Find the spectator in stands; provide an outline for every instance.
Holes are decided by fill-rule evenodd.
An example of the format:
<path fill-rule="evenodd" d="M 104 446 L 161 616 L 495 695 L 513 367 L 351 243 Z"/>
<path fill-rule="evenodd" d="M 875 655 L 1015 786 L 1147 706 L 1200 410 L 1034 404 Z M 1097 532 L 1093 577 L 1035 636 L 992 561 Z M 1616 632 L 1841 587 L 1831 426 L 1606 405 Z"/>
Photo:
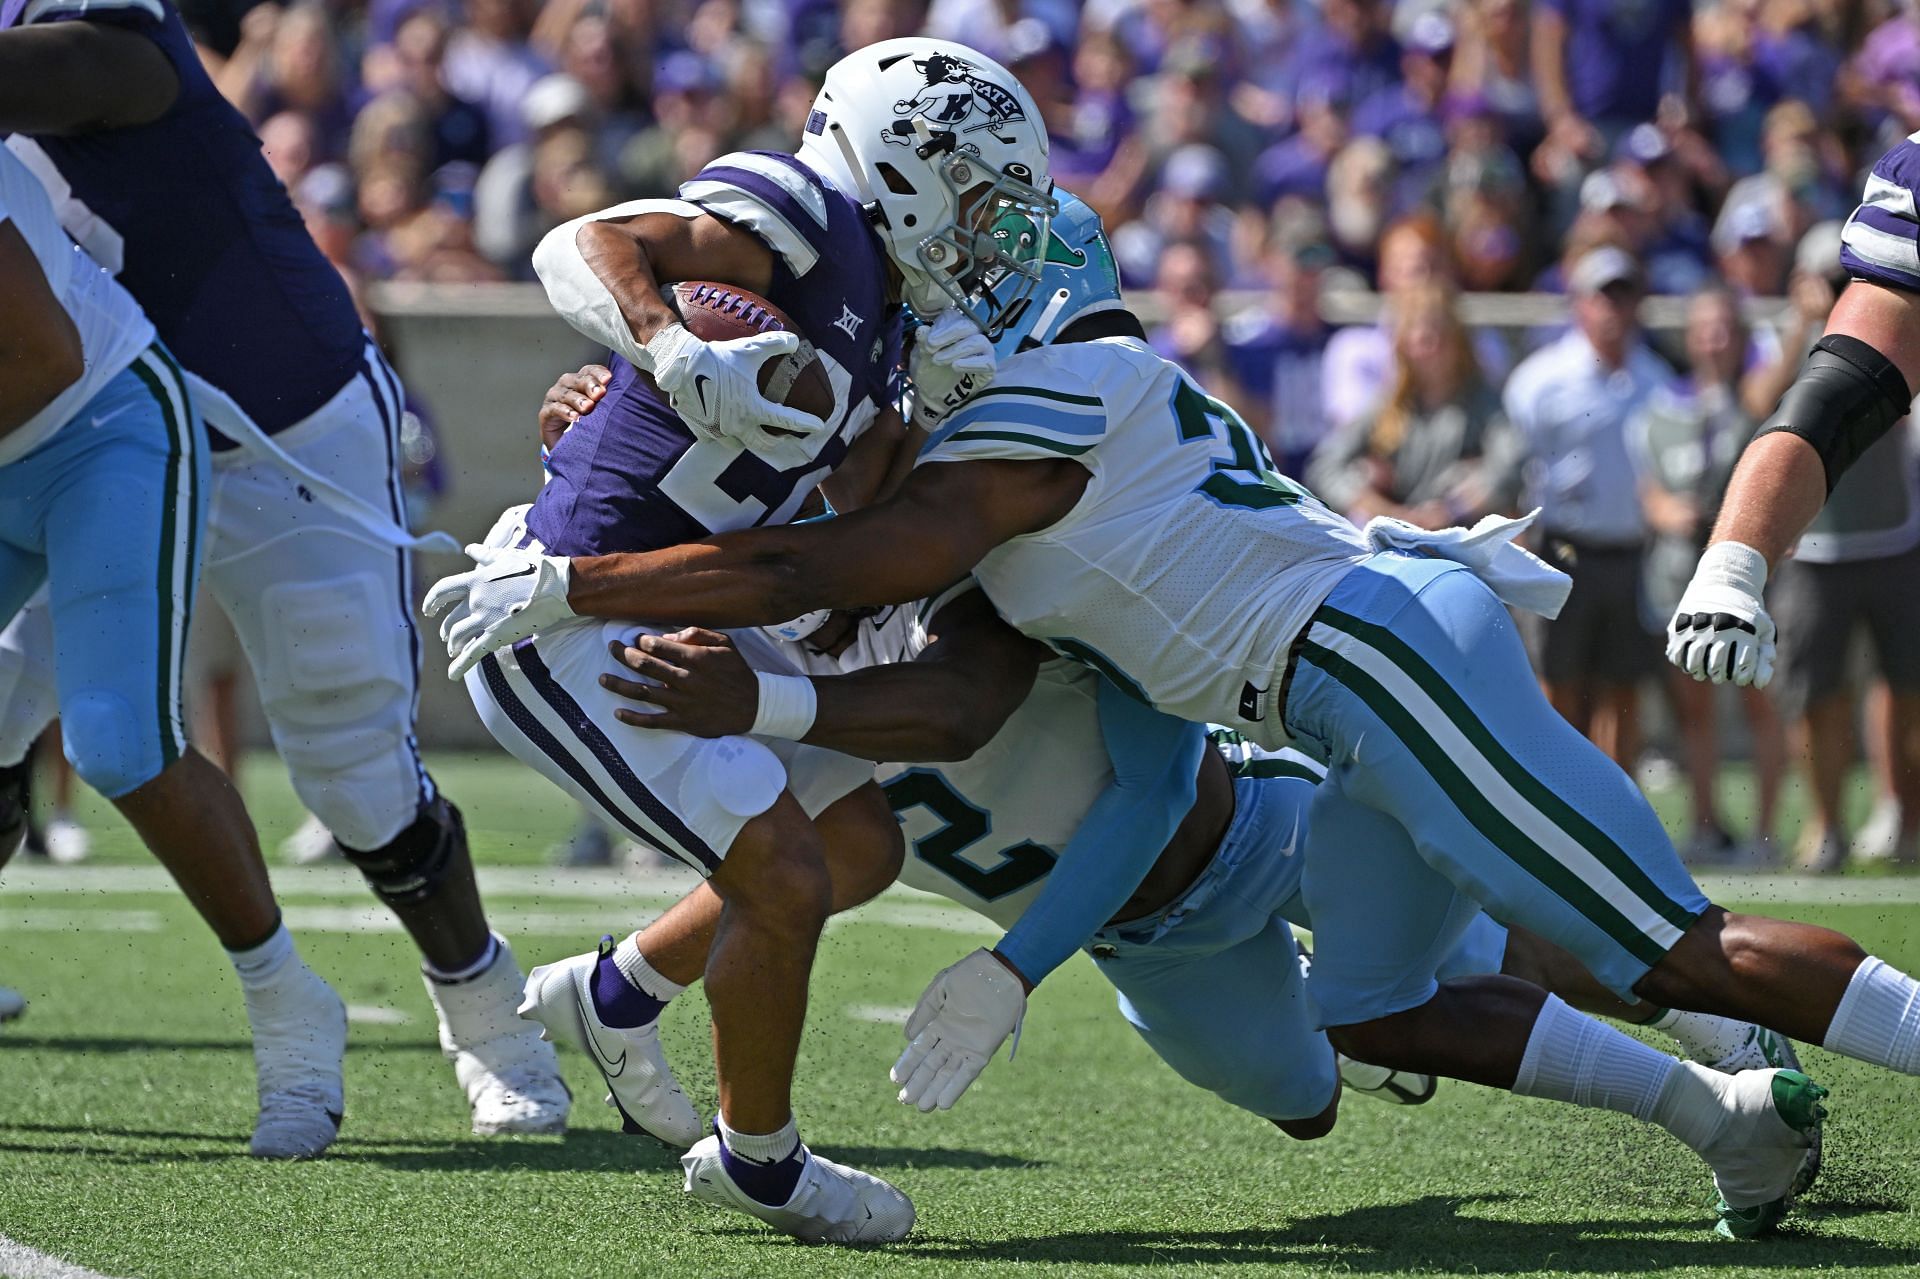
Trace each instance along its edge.
<path fill-rule="evenodd" d="M 1393 158 L 1385 143 L 1374 137 L 1361 137 L 1349 141 L 1334 159 L 1327 173 L 1327 211 L 1330 240 L 1342 260 L 1373 276 L 1376 272 L 1382 228 L 1390 221 L 1393 198 Z"/>
<path fill-rule="evenodd" d="M 725 144 L 726 104 L 720 93 L 722 83 L 714 67 L 698 55 L 684 50 L 662 59 L 654 74 L 655 124 L 637 134 L 622 152 L 619 162 L 619 182 L 630 195 L 642 198 L 670 198 L 705 165 L 728 149 Z"/>
<path fill-rule="evenodd" d="M 1160 257 L 1165 246 L 1178 242 L 1203 241 L 1216 270 L 1232 276 L 1234 287 L 1247 287 L 1250 271 L 1235 268 L 1235 215 L 1221 202 L 1227 183 L 1227 162 L 1217 150 L 1201 144 L 1189 144 L 1170 153 L 1160 171 L 1156 192 L 1149 197 L 1142 216 L 1112 229 L 1109 237 L 1125 284 L 1142 288 L 1157 278 Z"/>
<path fill-rule="evenodd" d="M 239 22 L 239 42 L 215 79 L 222 93 L 255 125 L 285 111 L 303 114 L 311 123 L 316 160 L 334 159 L 342 156 L 353 119 L 343 75 L 337 38 L 327 10 L 321 3 L 301 3 L 285 10 L 274 4 L 257 4 Z"/>
<path fill-rule="evenodd" d="M 1175 149 L 1194 142 L 1212 146 L 1228 158 L 1229 170 L 1228 199 L 1237 202 L 1250 192 L 1249 170 L 1264 141 L 1265 134 L 1233 112 L 1227 103 L 1219 49 L 1206 43 L 1185 42 L 1168 49 L 1161 68 L 1146 91 L 1148 105 L 1141 136 L 1148 149 L 1150 170 Z"/>
<path fill-rule="evenodd" d="M 1756 193 L 1753 198 L 1726 204 L 1714 227 L 1711 239 L 1722 279 L 1740 294 L 1751 298 L 1778 295 L 1786 274 L 1791 239 L 1781 202 L 1764 193 Z"/>
<path fill-rule="evenodd" d="M 294 189 L 316 161 L 317 136 L 312 118 L 302 112 L 283 111 L 262 122 L 257 129 L 263 153 L 275 175 L 290 190 Z"/>
<path fill-rule="evenodd" d="M 634 53 L 626 47 L 619 29 L 604 15 L 586 12 L 569 26 L 559 43 L 557 57 L 561 72 L 580 85 L 588 98 L 589 110 L 582 118 L 591 118 L 596 152 L 607 166 L 614 166 L 623 147 L 651 121 L 651 106 L 637 84 Z M 530 105 L 545 77 L 530 88 L 522 102 L 522 119 L 530 136 L 540 132 Z M 777 91 L 777 78 L 762 56 L 762 65 L 754 69 L 766 95 Z M 503 150 L 519 144 L 506 143 Z"/>
<path fill-rule="evenodd" d="M 1691 6 L 1688 0 L 1539 0 L 1533 10 L 1531 61 L 1547 137 L 1533 157 L 1536 173 L 1561 193 L 1564 210 L 1585 171 L 1606 159 L 1617 140 L 1635 125 L 1655 119 L 1669 67 L 1674 65 L 1685 85 L 1682 96 L 1689 109 L 1696 100 L 1697 67 L 1692 57 Z"/>
<path fill-rule="evenodd" d="M 1688 305 L 1685 334 L 1685 373 L 1654 393 L 1628 428 L 1628 441 L 1639 477 L 1641 504 L 1648 531 L 1643 622 L 1656 646 L 1697 564 L 1734 466 L 1759 421 L 1743 408 L 1740 388 L 1750 342 L 1737 297 L 1724 287 L 1708 287 L 1694 294 Z M 1717 794 L 1721 761 L 1714 688 L 1669 667 L 1663 673 L 1681 740 L 1691 802 L 1692 835 L 1681 850 L 1690 865 L 1723 865 L 1737 861 L 1768 862 L 1785 763 L 1784 734 L 1772 700 L 1761 689 L 1738 690 L 1752 740 L 1755 781 L 1755 822 L 1748 855 L 1743 856 L 1720 813 Z"/>
<path fill-rule="evenodd" d="M 535 0 L 462 0 L 464 20 L 445 49 L 444 81 L 449 93 L 481 107 L 494 146 L 503 146 L 525 137 L 521 103 L 534 83 L 554 68 L 529 46 L 528 38 Z"/>
<path fill-rule="evenodd" d="M 1393 158 L 1395 172 L 1393 213 L 1407 213 L 1425 202 L 1440 173 L 1449 146 L 1441 112 L 1456 36 L 1452 22 L 1439 10 L 1429 10 L 1414 20 L 1403 45 L 1399 81 L 1376 90 L 1358 103 L 1352 117 L 1354 135 L 1383 139 Z"/>
<path fill-rule="evenodd" d="M 1294 120 L 1294 75 L 1298 67 L 1298 50 L 1303 40 L 1320 26 L 1318 6 L 1309 0 L 1248 0 L 1231 6 L 1244 76 L 1232 93 L 1232 106 L 1239 115 L 1263 129 L 1276 134 L 1292 129 Z"/>
<path fill-rule="evenodd" d="M 1530 154 L 1544 136 L 1538 95 L 1535 89 L 1530 60 L 1528 14 L 1525 0 L 1466 0 L 1456 10 L 1461 27 L 1459 49 L 1452 68 L 1451 87 L 1454 94 L 1482 102 L 1491 118 L 1499 124 L 1503 140 L 1521 154 Z"/>
<path fill-rule="evenodd" d="M 1573 574 L 1573 591 L 1557 619 L 1528 626 L 1545 692 L 1558 711 L 1631 773 L 1638 755 L 1638 685 L 1660 664 L 1660 647 L 1640 626 L 1644 527 L 1635 473 L 1626 444 L 1627 424 L 1642 413 L 1650 396 L 1670 380 L 1672 372 L 1641 340 L 1636 310 L 1645 291 L 1640 266 L 1623 247 L 1606 244 L 1583 252 L 1567 269 L 1573 324 L 1565 336 L 1522 360 L 1505 386 L 1504 404 L 1526 447 L 1527 505 L 1539 505 L 1542 554 Z"/>
<path fill-rule="evenodd" d="M 454 93 L 444 72 L 452 31 L 446 20 L 433 10 L 421 9 L 405 18 L 398 27 L 393 45 L 395 90 L 407 93 L 418 103 L 433 141 L 427 164 L 429 171 L 455 161 L 478 165 L 485 162 L 494 144 L 488 115 L 473 101 Z"/>
<path fill-rule="evenodd" d="M 1305 477 L 1310 487 L 1324 501 L 1360 524 L 1376 516 L 1391 516 L 1431 529 L 1471 523 L 1487 513 L 1513 509 L 1520 486 L 1520 448 L 1494 387 L 1488 384 L 1475 357 L 1472 340 L 1458 317 L 1453 292 L 1443 284 L 1431 281 L 1410 286 L 1393 297 L 1393 365 L 1385 396 L 1370 411 L 1333 430 L 1314 452 Z"/>
<path fill-rule="evenodd" d="M 559 221 L 550 219 L 535 193 L 536 150 L 548 136 L 567 129 L 587 137 L 596 118 L 594 104 L 585 86 L 568 74 L 554 74 L 534 84 L 523 106 L 530 138 L 497 151 L 482 170 L 475 186 L 474 241 L 479 252 L 509 275 L 531 279 L 530 254 L 541 236 Z"/>
<path fill-rule="evenodd" d="M 1297 102 L 1299 129 L 1295 134 L 1262 152 L 1254 162 L 1252 193 L 1256 202 L 1267 208 L 1286 198 L 1299 198 L 1320 206 L 1326 203 L 1328 174 L 1331 162 L 1348 140 L 1350 107 L 1343 82 L 1334 76 L 1312 73 L 1304 78 Z"/>
<path fill-rule="evenodd" d="M 1147 151 L 1136 136 L 1134 112 L 1128 97 L 1135 73 L 1124 45 L 1108 32 L 1090 32 L 1082 37 L 1073 60 L 1074 95 L 1062 127 L 1054 132 L 1051 159 L 1054 177 L 1097 210 L 1109 226 L 1117 226 L 1133 213 L 1135 195 L 1146 165 Z"/>
<path fill-rule="evenodd" d="M 1213 395 L 1230 400 L 1236 390 L 1214 303 L 1218 287 L 1217 271 L 1207 244 L 1189 241 L 1167 245 L 1160 258 L 1155 291 L 1161 318 L 1148 337 L 1157 353 L 1180 364 Z"/>
<path fill-rule="evenodd" d="M 1287 209 L 1277 212 L 1265 254 L 1270 287 L 1263 305 L 1230 318 L 1224 327 L 1227 361 L 1243 397 L 1234 404 L 1264 441 L 1283 474 L 1303 475 L 1307 460 L 1326 432 L 1329 423 L 1321 405 L 1322 359 L 1330 333 L 1319 311 L 1322 274 L 1335 258 L 1315 215 L 1289 217 Z"/>
<path fill-rule="evenodd" d="M 1295 50 L 1293 80 L 1303 95 L 1309 83 L 1318 82 L 1321 98 L 1347 104 L 1357 103 L 1401 80 L 1401 49 L 1389 30 L 1390 6 L 1381 0 L 1322 0 L 1320 25 L 1300 39 Z"/>
<path fill-rule="evenodd" d="M 1756 20 L 1751 5 L 1717 4 L 1704 8 L 1695 19 L 1695 58 L 1699 69 L 1702 122 L 1731 172 L 1744 177 L 1761 169 L 1760 133 L 1766 111 L 1779 99 L 1781 86 L 1758 60 Z"/>
<path fill-rule="evenodd" d="M 1903 5 L 1870 33 L 1853 61 L 1852 69 L 1863 104 L 1890 117 L 1892 135 L 1906 134 L 1920 129 L 1920 15 L 1909 5 Z"/>
<path fill-rule="evenodd" d="M 1461 283 L 1470 290 L 1491 291 L 1513 287 L 1528 260 L 1532 204 L 1523 167 L 1516 153 L 1503 141 L 1500 121 L 1486 100 L 1473 93 L 1450 98 L 1445 108 L 1449 145 L 1440 191 L 1440 206 Z"/>
<path fill-rule="evenodd" d="M 1033 37 L 1016 35 L 1015 29 L 1023 23 L 1037 24 L 1055 48 L 1070 49 L 1079 25 L 1078 6 L 1067 0 L 933 0 L 927 10 L 923 31 L 927 35 L 963 43 L 1012 68 L 1011 55 Z"/>
<path fill-rule="evenodd" d="M 1672 294 L 1692 293 L 1708 281 L 1711 254 L 1708 225 L 1693 204 L 1690 179 L 1665 131 L 1653 123 L 1638 125 L 1622 139 L 1617 160 L 1611 172 L 1615 180 L 1637 206 L 1645 210 L 1649 222 L 1643 255 L 1652 292 Z"/>

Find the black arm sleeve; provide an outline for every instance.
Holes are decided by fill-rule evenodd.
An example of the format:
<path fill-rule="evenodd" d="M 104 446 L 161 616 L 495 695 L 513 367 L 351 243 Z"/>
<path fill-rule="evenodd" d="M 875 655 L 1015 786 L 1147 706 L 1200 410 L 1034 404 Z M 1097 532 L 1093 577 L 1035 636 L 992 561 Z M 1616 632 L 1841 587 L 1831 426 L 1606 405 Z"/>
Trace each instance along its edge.
<path fill-rule="evenodd" d="M 1797 379 L 1755 437 L 1777 431 L 1792 433 L 1808 442 L 1821 457 L 1829 495 L 1850 464 L 1910 411 L 1912 396 L 1899 368 L 1868 344 L 1847 335 L 1829 334 L 1816 343 Z"/>

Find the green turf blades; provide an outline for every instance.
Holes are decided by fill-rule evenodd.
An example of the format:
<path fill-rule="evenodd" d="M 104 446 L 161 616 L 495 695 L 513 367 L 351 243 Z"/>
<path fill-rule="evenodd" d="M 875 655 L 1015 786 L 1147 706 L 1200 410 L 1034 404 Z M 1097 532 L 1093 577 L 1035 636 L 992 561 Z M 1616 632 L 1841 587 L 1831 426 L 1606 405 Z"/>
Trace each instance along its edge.
<path fill-rule="evenodd" d="M 1770 1235 L 1790 1210 L 1795 1200 L 1817 1174 L 1822 1125 L 1828 1110 L 1822 1103 L 1830 1091 L 1797 1070 L 1777 1070 L 1771 1083 L 1774 1106 L 1782 1121 L 1797 1132 L 1808 1135 L 1812 1143 L 1788 1193 L 1780 1199 L 1742 1209 L 1731 1208 L 1724 1200 L 1718 1201 L 1715 1233 L 1725 1238 L 1750 1239 Z"/>

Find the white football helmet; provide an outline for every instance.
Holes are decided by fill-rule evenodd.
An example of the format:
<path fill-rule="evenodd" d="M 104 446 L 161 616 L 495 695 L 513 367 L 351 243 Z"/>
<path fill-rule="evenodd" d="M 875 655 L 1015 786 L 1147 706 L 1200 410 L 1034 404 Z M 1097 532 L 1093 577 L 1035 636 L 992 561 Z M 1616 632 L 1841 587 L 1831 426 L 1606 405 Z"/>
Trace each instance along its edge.
<path fill-rule="evenodd" d="M 889 256 L 903 277 L 905 301 L 922 317 L 933 317 L 950 304 L 965 310 L 990 337 L 997 335 L 1011 312 L 1037 289 L 1049 222 L 1057 207 L 1051 192 L 1047 133 L 1036 104 L 1014 75 L 986 56 L 952 42 L 918 36 L 875 43 L 848 55 L 829 69 L 806 126 L 798 157 L 871 210 Z M 1032 223 L 1033 236 L 993 236 L 1011 213 Z"/>

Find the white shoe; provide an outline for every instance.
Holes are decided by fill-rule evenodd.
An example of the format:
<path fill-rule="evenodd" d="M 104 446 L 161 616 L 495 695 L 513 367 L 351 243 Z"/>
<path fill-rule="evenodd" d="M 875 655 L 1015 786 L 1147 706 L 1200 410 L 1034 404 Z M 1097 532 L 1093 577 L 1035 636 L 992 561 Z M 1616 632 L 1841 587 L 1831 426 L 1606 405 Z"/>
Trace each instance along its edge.
<path fill-rule="evenodd" d="M 91 852 L 91 835 L 85 828 L 64 814 L 53 816 L 44 830 L 44 842 L 48 858 L 53 864 L 70 865 L 87 861 Z"/>
<path fill-rule="evenodd" d="M 536 1029 L 516 1016 L 524 983 L 508 944 L 495 934 L 498 950 L 492 963 L 480 973 L 459 983 L 442 983 L 423 973 L 423 979 L 438 1016 L 440 1042 L 471 1105 L 473 1133 L 480 1136 L 559 1133 L 565 1130 L 572 1098 L 561 1076 L 555 1052 Z"/>
<path fill-rule="evenodd" d="M 1800 1072 L 1802 1067 L 1793 1044 L 1787 1037 L 1757 1025 L 1750 1027 L 1746 1040 L 1731 1053 L 1706 1064 L 1713 1070 L 1730 1075 L 1746 1071 L 1778 1069 Z M 1811 1143 L 1792 1190 L 1794 1196 L 1802 1195 L 1817 1179 L 1823 1160 L 1823 1127 L 1816 1123 L 1807 1133 Z"/>
<path fill-rule="evenodd" d="M 1897 800 L 1883 796 L 1877 802 L 1869 817 L 1856 834 L 1851 850 L 1852 856 L 1864 861 L 1886 860 L 1892 857 L 1900 841 L 1902 818 L 1901 807 Z"/>
<path fill-rule="evenodd" d="M 279 848 L 283 860 L 292 865 L 310 865 L 330 860 L 342 859 L 344 855 L 328 827 L 316 816 L 310 812 L 299 828 L 280 843 Z"/>
<path fill-rule="evenodd" d="M 740 1189 L 725 1168 L 720 1151 L 720 1137 L 708 1136 L 681 1157 L 686 1191 L 696 1199 L 746 1213 L 791 1236 L 812 1243 L 889 1243 L 906 1237 L 915 1222 L 915 1211 L 909 1198 L 886 1181 L 803 1150 L 804 1165 L 793 1195 L 780 1207 L 767 1206 Z"/>
<path fill-rule="evenodd" d="M 0 986 L 0 1023 L 11 1021 L 21 1016 L 27 1008 L 27 1000 L 20 992 L 10 987 Z"/>
<path fill-rule="evenodd" d="M 1722 1109 L 1719 1127 L 1700 1152 L 1711 1168 L 1720 1194 L 1718 1234 L 1744 1239 L 1769 1232 L 1789 1210 L 1813 1147 L 1813 1136 L 1827 1113 L 1822 1101 L 1828 1092 L 1796 1070 L 1749 1070 L 1728 1077 L 1696 1063 L 1682 1061 L 1679 1068 L 1714 1091 Z"/>
<path fill-rule="evenodd" d="M 701 1118 L 680 1087 L 659 1043 L 657 1022 L 637 1029 L 612 1028 L 602 1023 L 594 1007 L 590 986 L 601 954 L 590 952 L 533 969 L 526 982 L 525 995 L 517 1014 L 544 1027 L 541 1038 L 563 1042 L 585 1053 L 594 1063 L 610 1090 L 606 1101 L 620 1112 L 625 1132 L 648 1135 L 676 1149 L 685 1150 L 701 1137 Z"/>
<path fill-rule="evenodd" d="M 318 1156 L 336 1139 L 344 1110 L 342 1063 L 346 1044 L 347 1022 L 344 1003 L 323 979 L 296 958 L 270 988 L 245 991 L 247 1013 L 252 1032 L 259 1110 L 249 1152 L 257 1158 L 298 1159 Z"/>
<path fill-rule="evenodd" d="M 1437 1079 L 1434 1075 L 1394 1070 L 1380 1066 L 1359 1062 L 1342 1054 L 1336 1054 L 1341 1087 L 1390 1103 L 1402 1105 L 1419 1105 L 1431 1100 L 1437 1091 Z"/>

